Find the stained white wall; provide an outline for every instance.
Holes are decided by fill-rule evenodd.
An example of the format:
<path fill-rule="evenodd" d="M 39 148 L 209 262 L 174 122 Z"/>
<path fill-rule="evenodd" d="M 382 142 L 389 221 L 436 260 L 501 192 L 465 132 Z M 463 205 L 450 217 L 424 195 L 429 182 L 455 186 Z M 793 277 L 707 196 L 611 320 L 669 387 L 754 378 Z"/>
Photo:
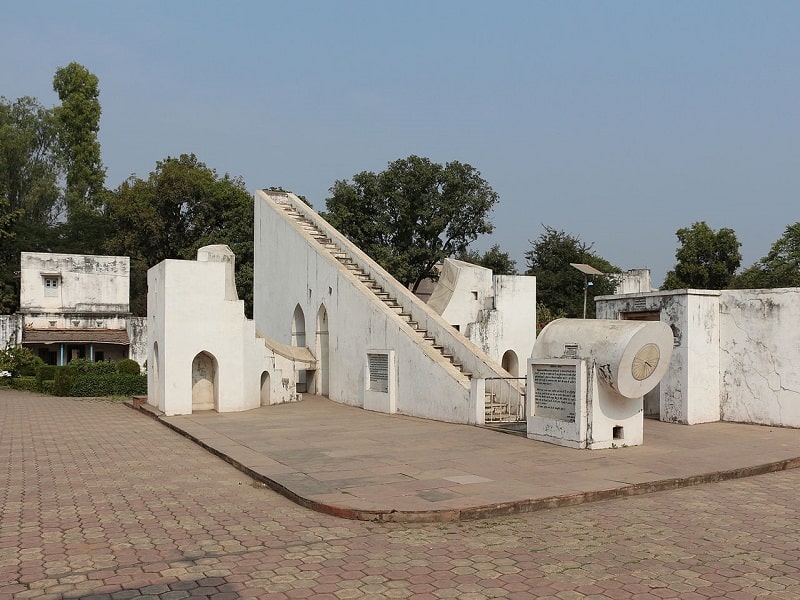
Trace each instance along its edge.
<path fill-rule="evenodd" d="M 484 309 L 493 307 L 493 293 L 492 270 L 474 264 L 447 258 L 443 263 L 440 275 L 427 304 L 445 320 L 465 335 L 470 324 L 477 320 L 479 312 Z"/>
<path fill-rule="evenodd" d="M 20 313 L 41 312 L 52 312 L 127 313 L 129 309 L 129 290 L 130 270 L 128 257 L 22 252 L 21 259 Z M 46 275 L 57 275 L 60 280 L 55 296 L 46 296 L 44 281 Z"/>
<path fill-rule="evenodd" d="M 680 290 L 597 298 L 598 318 L 615 318 L 657 310 L 661 320 L 672 326 L 676 341 L 670 370 L 661 384 L 661 420 L 692 424 L 721 420 L 795 427 L 800 427 L 800 376 L 796 367 L 800 360 L 800 348 L 797 324 L 800 319 L 800 288 L 753 290 Z"/>
<path fill-rule="evenodd" d="M 23 322 L 22 315 L 0 315 L 0 350 L 20 345 L 21 341 Z"/>
<path fill-rule="evenodd" d="M 724 290 L 720 297 L 720 357 L 721 411 L 723 420 L 800 427 L 800 345 L 798 341 L 800 337 L 800 287 L 765 290 Z"/>
<path fill-rule="evenodd" d="M 706 290 L 673 290 L 617 296 L 596 297 L 597 319 L 635 318 L 644 313 L 657 313 L 660 320 L 673 328 L 674 346 L 669 370 L 660 384 L 660 421 L 691 424 L 718 421 L 720 417 L 719 354 L 719 292 Z"/>
<path fill-rule="evenodd" d="M 168 415 L 192 413 L 192 363 L 199 353 L 204 352 L 213 357 L 217 364 L 216 381 L 217 404 L 214 408 L 220 412 L 248 410 L 260 406 L 262 402 L 261 382 L 264 371 L 269 372 L 270 402 L 275 403 L 296 399 L 293 361 L 274 349 L 268 348 L 263 338 L 257 336 L 254 322 L 245 318 L 243 301 L 237 300 L 233 282 L 233 253 L 224 261 L 218 247 L 214 253 L 202 248 L 198 253 L 199 261 L 166 260 L 148 270 L 148 401 Z"/>
<path fill-rule="evenodd" d="M 516 354 L 519 366 L 517 376 L 525 377 L 527 357 L 531 354 L 536 338 L 536 278 L 531 276 L 499 275 L 493 277 L 494 311 L 483 313 L 488 317 L 484 326 L 481 319 L 475 325 L 475 331 L 470 330 L 470 339 L 477 344 L 477 338 L 481 340 L 484 351 L 500 363 L 504 354 L 510 350 Z"/>
<path fill-rule="evenodd" d="M 504 354 L 510 350 L 514 353 L 517 363 L 517 376 L 525 377 L 526 362 L 532 350 L 536 337 L 536 277 L 509 275 L 493 276 L 491 270 L 480 266 L 447 258 L 444 262 L 442 272 L 427 304 L 446 321 L 455 327 L 497 363 L 501 365 Z"/>
<path fill-rule="evenodd" d="M 290 344 L 294 311 L 298 303 L 305 315 L 307 346 L 315 348 L 315 319 L 321 305 L 326 307 L 328 318 L 328 390 L 330 398 L 340 402 L 363 407 L 367 384 L 366 357 L 371 350 L 379 349 L 394 352 L 396 400 L 393 405 L 387 401 L 386 409 L 417 416 L 455 422 L 476 422 L 475 406 L 470 404 L 470 382 L 440 354 L 423 347 L 396 312 L 366 292 L 359 280 L 326 251 L 319 252 L 320 246 L 308 233 L 298 230 L 268 193 L 258 191 L 256 195 L 255 217 L 254 318 L 257 328 L 271 338 Z M 427 328 L 439 328 L 437 335 L 444 339 L 451 327 L 420 303 L 415 309 L 428 321 Z M 361 252 L 351 249 L 368 268 L 373 269 L 378 279 L 387 276 Z M 309 374 L 311 391 L 318 390 L 321 374 Z M 481 354 L 480 349 L 474 348 L 472 359 Z M 312 210 L 299 207 L 313 217 Z M 393 293 L 402 294 L 404 290 L 394 289 Z"/>

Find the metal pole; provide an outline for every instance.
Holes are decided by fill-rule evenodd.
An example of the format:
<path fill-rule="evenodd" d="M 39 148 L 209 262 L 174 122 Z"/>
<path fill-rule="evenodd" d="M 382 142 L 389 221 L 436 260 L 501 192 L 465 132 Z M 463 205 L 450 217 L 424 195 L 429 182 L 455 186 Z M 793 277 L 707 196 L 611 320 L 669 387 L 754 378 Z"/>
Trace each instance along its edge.
<path fill-rule="evenodd" d="M 587 302 L 588 282 L 588 276 L 586 273 L 585 276 L 584 293 L 583 314 L 583 319 L 586 319 Z"/>

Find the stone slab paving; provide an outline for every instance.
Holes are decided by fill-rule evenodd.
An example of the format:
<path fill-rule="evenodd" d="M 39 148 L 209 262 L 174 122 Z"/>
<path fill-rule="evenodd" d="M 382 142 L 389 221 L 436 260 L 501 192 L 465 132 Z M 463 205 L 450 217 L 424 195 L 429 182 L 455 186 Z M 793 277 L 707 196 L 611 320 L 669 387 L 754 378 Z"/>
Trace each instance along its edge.
<path fill-rule="evenodd" d="M 101 401 L 53 398 L 0 390 L 0 599 L 93 600 L 212 598 L 218 600 L 249 598 L 408 598 L 611 599 L 800 598 L 800 469 L 521 515 L 448 523 L 380 523 L 342 519 L 305 509 L 257 483 L 187 439 L 120 404 Z"/>
<path fill-rule="evenodd" d="M 237 413 L 206 412 L 159 419 L 241 468 L 253 477 L 307 507 L 343 517 L 379 521 L 450 521 L 518 513 L 643 493 L 800 466 L 800 430 L 729 423 L 714 423 L 689 427 L 646 420 L 644 446 L 592 451 L 571 449 L 472 426 L 448 424 L 399 415 L 386 415 L 339 404 L 322 397 L 306 395 L 303 401 Z"/>

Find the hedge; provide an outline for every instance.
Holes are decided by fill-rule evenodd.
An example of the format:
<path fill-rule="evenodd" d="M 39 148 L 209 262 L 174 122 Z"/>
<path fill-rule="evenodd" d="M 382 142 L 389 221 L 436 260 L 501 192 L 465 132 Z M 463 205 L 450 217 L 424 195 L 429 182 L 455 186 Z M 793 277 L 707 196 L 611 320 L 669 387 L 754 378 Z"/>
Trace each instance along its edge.
<path fill-rule="evenodd" d="M 53 381 L 55 378 L 56 366 L 52 365 L 42 365 L 36 369 L 36 377 L 37 383 L 41 386 L 43 382 L 48 381 Z"/>
<path fill-rule="evenodd" d="M 24 377 L 17 377 L 11 378 L 11 387 L 15 389 L 33 392 L 39 392 L 40 390 L 37 382 L 35 377 Z"/>
<path fill-rule="evenodd" d="M 71 390 L 73 382 L 78 375 L 79 374 L 77 369 L 70 368 L 69 366 L 61 366 L 56 368 L 53 386 L 53 394 L 57 396 L 71 396 Z"/>
<path fill-rule="evenodd" d="M 69 395 L 78 397 L 123 396 L 141 395 L 147 393 L 147 375 L 120 374 L 82 373 L 76 376 L 72 382 Z"/>

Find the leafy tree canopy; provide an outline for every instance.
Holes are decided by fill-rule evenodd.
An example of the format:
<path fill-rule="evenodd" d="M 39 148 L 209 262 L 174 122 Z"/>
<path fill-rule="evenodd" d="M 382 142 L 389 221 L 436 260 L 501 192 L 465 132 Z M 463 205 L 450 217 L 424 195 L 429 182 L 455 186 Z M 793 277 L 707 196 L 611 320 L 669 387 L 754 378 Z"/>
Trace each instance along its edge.
<path fill-rule="evenodd" d="M 354 175 L 351 182 L 339 180 L 330 189 L 331 196 L 326 199 L 327 213 L 324 217 L 403 284 L 415 290 L 423 279 L 435 276 L 434 265 L 446 258 L 465 251 L 478 236 L 492 231 L 489 213 L 499 197 L 473 166 L 455 161 L 443 165 L 432 162 L 428 159 L 413 155 L 390 163 L 387 169 L 377 174 L 365 171 Z"/>
<path fill-rule="evenodd" d="M 662 289 L 682 289 L 687 288 L 720 290 L 729 286 L 741 261 L 739 249 L 741 245 L 732 229 L 724 228 L 714 231 L 704 222 L 697 222 L 688 228 L 681 228 L 676 232 L 680 245 L 675 254 L 677 261 L 675 268 L 667 273 Z"/>
<path fill-rule="evenodd" d="M 783 235 L 772 245 L 768 254 L 735 278 L 731 285 L 736 288 L 765 288 L 800 287 L 800 221 L 792 225 L 787 226 Z"/>
<path fill-rule="evenodd" d="M 12 101 L 0 97 L 0 197 L 6 201 L 8 210 L 13 212 L 22 211 L 19 216 L 27 223 L 39 223 L 46 226 L 53 224 L 61 212 L 61 195 L 58 182 L 63 173 L 63 164 L 57 144 L 57 125 L 52 110 L 42 107 L 35 98 L 25 97 Z"/>
<path fill-rule="evenodd" d="M 233 178 L 226 174 L 221 177 L 192 154 L 184 154 L 177 158 L 170 157 L 158 162 L 146 181 L 133 176 L 118 187 L 108 198 L 107 217 L 112 234 L 107 243 L 108 253 L 131 256 L 131 309 L 135 314 L 146 315 L 146 270 L 164 259 L 194 259 L 198 248 L 211 244 L 228 244 L 236 255 L 237 286 L 240 296 L 245 302 L 247 313 L 252 315 L 253 212 L 253 202 L 241 178 Z"/>
<path fill-rule="evenodd" d="M 97 138 L 100 126 L 101 106 L 99 100 L 99 79 L 80 64 L 74 62 L 57 70 L 53 80 L 53 89 L 57 92 L 62 104 L 55 108 L 55 116 L 59 126 L 58 131 L 61 149 L 67 159 L 66 192 L 67 209 L 70 216 L 79 211 L 97 209 L 101 204 L 105 178 L 105 169 L 101 161 L 100 144 Z"/>
<path fill-rule="evenodd" d="M 579 318 L 583 316 L 584 292 L 586 287 L 587 303 L 587 318 L 595 318 L 594 296 L 613 294 L 616 284 L 616 277 L 590 276 L 589 280 L 592 285 L 586 286 L 585 275 L 573 267 L 569 263 L 581 263 L 588 264 L 604 273 L 619 273 L 620 269 L 596 254 L 592 249 L 593 245 L 582 242 L 580 238 L 543 224 L 544 232 L 535 240 L 530 242 L 532 247 L 525 255 L 528 265 L 527 275 L 536 275 L 537 300 L 547 310 L 549 315 Z"/>
<path fill-rule="evenodd" d="M 502 252 L 500 248 L 499 244 L 495 244 L 488 250 L 482 254 L 476 250 L 468 249 L 456 255 L 456 259 L 478 265 L 492 270 L 493 274 L 498 275 L 512 275 L 516 274 L 516 264 L 507 252 Z"/>

